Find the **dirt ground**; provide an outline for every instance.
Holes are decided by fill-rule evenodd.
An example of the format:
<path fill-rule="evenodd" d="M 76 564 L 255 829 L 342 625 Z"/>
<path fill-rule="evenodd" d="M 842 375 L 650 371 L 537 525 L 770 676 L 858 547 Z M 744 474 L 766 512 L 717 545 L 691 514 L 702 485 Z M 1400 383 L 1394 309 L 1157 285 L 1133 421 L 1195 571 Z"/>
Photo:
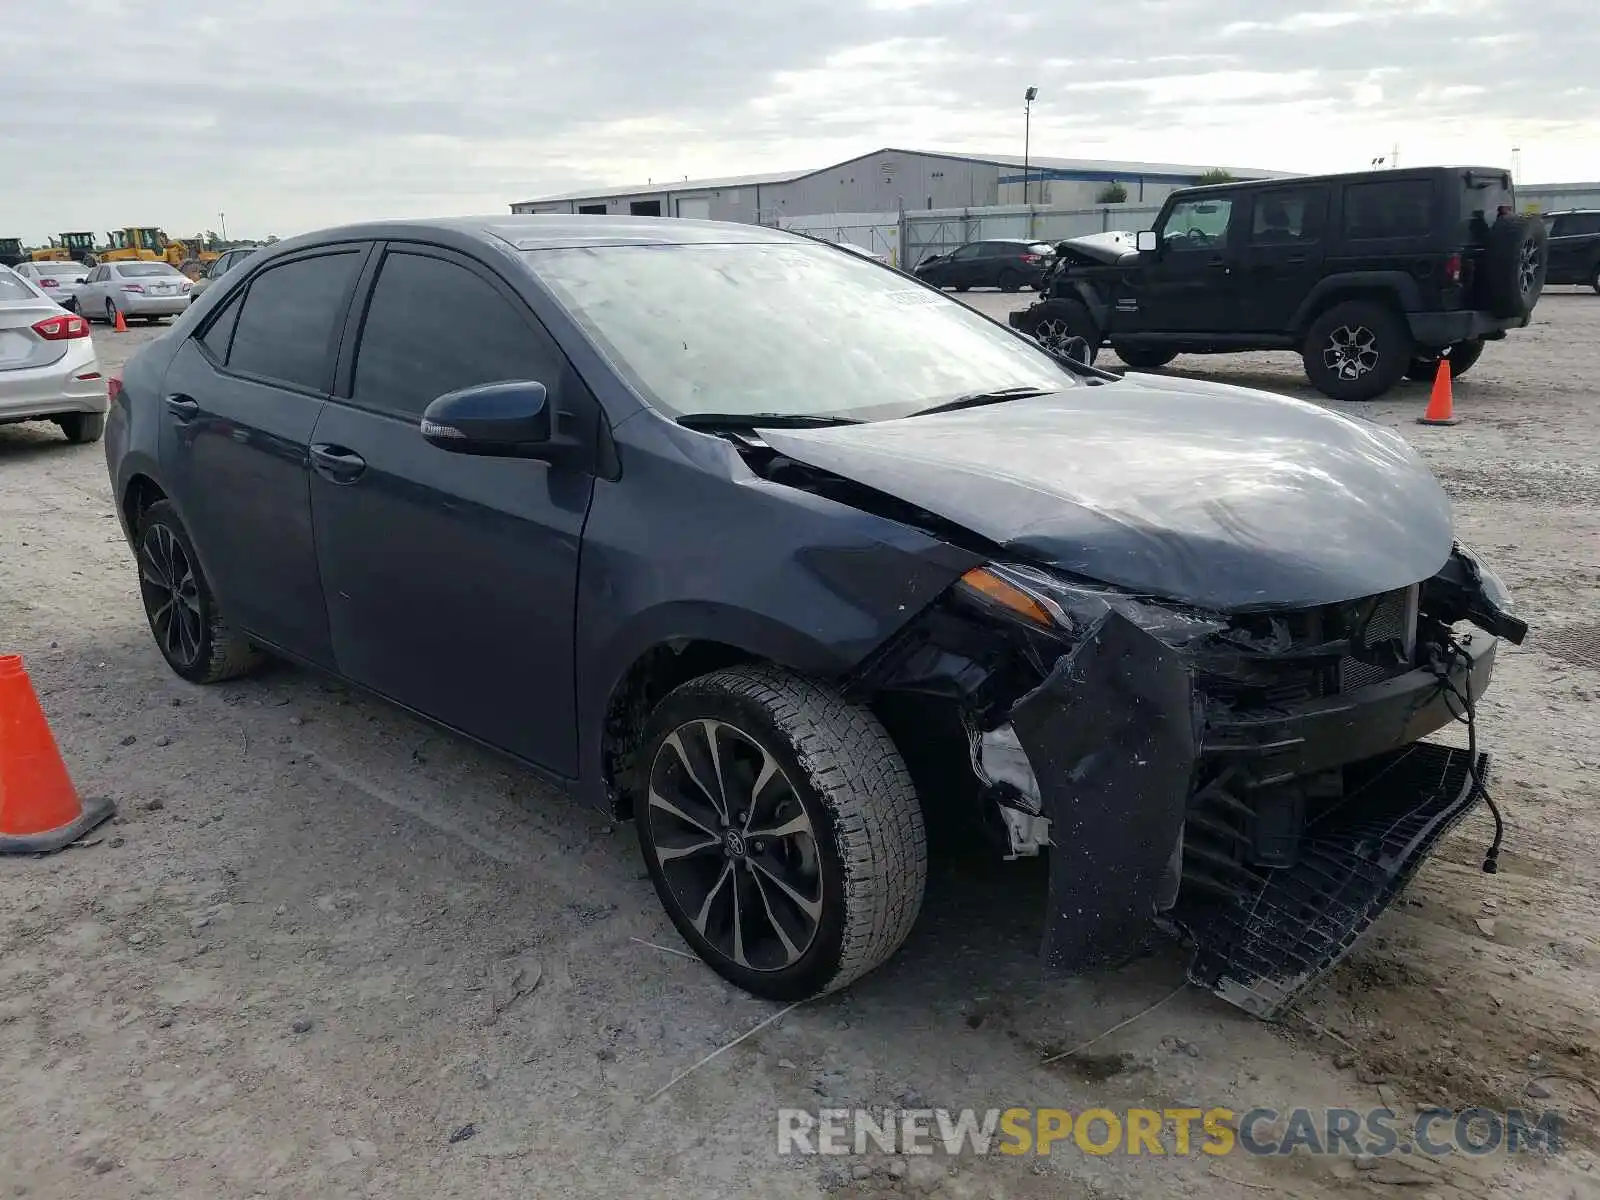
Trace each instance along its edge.
<path fill-rule="evenodd" d="M 1490 349 L 1457 388 L 1459 427 L 1417 426 L 1427 390 L 1413 384 L 1360 413 L 1401 430 L 1429 460 L 1454 498 L 1460 531 L 1506 578 L 1534 631 L 1523 649 L 1506 647 L 1479 722 L 1509 826 L 1500 875 L 1477 870 L 1491 825 L 1480 811 L 1453 835 L 1369 941 L 1302 1007 L 1310 1022 L 1264 1026 L 1182 982 L 1184 959 L 1174 946 L 1105 974 L 1064 979 L 1036 960 L 1044 875 L 1032 866 L 936 859 L 922 921 L 899 957 L 844 995 L 798 1007 L 652 1099 L 678 1073 L 774 1013 L 687 958 L 648 886 L 631 831 L 555 795 L 517 767 L 377 701 L 288 666 L 211 690 L 184 685 L 165 669 L 142 620 L 131 557 L 118 532 L 100 446 L 72 448 L 49 425 L 0 428 L 0 651 L 21 652 L 82 793 L 113 796 L 120 815 L 84 846 L 49 857 L 0 860 L 0 1197 L 378 1197 L 475 1200 L 527 1195 L 1113 1198 L 1600 1196 L 1600 806 L 1600 296 L 1555 288 L 1529 327 Z M 1562 1155 L 1355 1162 L 1347 1157 L 1096 1157 L 1060 1148 L 1048 1157 L 818 1159 L 776 1155 L 779 1106 L 1171 1106 L 1231 1107 L 1482 1105 L 1563 1112 L 1569 1136 Z M 1309 396 L 1292 355 L 1179 358 L 1173 370 Z M 1094 1058 L 1041 1065 L 1047 1051 L 1087 1041 L 1166 997 L 1167 1002 L 1096 1044 Z M 95 330 L 107 366 L 156 333 Z M 973 296 L 996 313 L 1013 298 Z"/>

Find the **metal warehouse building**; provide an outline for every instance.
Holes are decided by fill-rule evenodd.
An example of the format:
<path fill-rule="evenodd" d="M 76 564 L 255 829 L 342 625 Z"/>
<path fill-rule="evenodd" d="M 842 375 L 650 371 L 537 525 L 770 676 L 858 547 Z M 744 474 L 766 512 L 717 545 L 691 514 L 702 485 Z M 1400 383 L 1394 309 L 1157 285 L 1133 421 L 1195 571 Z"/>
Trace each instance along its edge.
<path fill-rule="evenodd" d="M 970 155 L 886 148 L 817 170 L 647 184 L 643 186 L 575 192 L 511 204 L 514 213 L 575 213 L 657 215 L 775 224 L 790 218 L 827 214 L 931 210 L 1027 203 L 1063 208 L 1086 208 L 1099 204 L 1107 186 L 1121 184 L 1128 204 L 1158 204 L 1171 190 L 1196 183 L 1212 167 L 1043 157 L 1030 159 L 1027 170 L 1028 189 L 1024 199 L 1024 158 L 1010 155 Z M 1287 173 L 1228 166 L 1229 173 L 1238 178 L 1274 178 Z"/>

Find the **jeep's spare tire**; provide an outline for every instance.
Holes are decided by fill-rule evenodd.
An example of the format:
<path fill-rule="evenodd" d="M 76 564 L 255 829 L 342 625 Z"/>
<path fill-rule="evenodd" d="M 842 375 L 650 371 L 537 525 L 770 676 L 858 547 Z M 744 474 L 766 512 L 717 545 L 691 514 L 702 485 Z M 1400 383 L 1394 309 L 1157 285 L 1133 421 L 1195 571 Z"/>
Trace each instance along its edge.
<path fill-rule="evenodd" d="M 1482 293 L 1488 308 L 1495 316 L 1503 318 L 1524 318 L 1531 314 L 1543 290 L 1548 262 L 1547 244 L 1548 232 L 1543 220 L 1536 217 L 1513 215 L 1501 217 L 1490 227 L 1483 266 Z"/>
<path fill-rule="evenodd" d="M 1092 364 L 1099 351 L 1101 337 L 1088 308 L 1082 302 L 1073 299 L 1055 298 L 1038 302 L 1025 311 L 1017 328 L 1031 336 L 1046 349 L 1059 356 L 1072 356 L 1071 338 L 1081 338 L 1088 346 L 1086 363 Z"/>

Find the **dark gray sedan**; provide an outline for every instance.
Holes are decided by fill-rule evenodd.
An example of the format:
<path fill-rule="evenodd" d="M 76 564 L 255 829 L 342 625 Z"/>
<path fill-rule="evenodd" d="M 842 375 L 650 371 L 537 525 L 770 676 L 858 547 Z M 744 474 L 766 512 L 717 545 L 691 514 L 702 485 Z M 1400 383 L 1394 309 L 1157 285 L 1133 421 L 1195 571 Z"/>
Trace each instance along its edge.
<path fill-rule="evenodd" d="M 1108 373 L 1065 360 L 915 280 L 827 244 L 755 226 L 667 220 L 547 216 L 357 225 L 276 243 L 228 273 L 113 383 L 106 456 L 154 640 L 173 671 L 198 684 L 240 676 L 270 653 L 340 676 L 517 758 L 605 810 L 631 816 L 660 899 L 687 943 L 724 977 L 768 998 L 800 998 L 846 985 L 890 957 L 914 925 L 926 880 L 926 820 L 954 821 L 1006 858 L 1049 854 L 1051 896 L 1043 927 L 1051 958 L 1072 968 L 1119 956 L 1154 922 L 1194 941 L 1193 978 L 1256 1013 L 1274 1013 L 1346 951 L 1440 838 L 1484 794 L 1473 707 L 1490 680 L 1497 639 L 1525 633 L 1493 572 L 1454 540 L 1444 493 L 1398 434 L 1299 402 L 1233 387 Z M 1458 717 L 1469 722 L 1470 752 L 1418 741 Z"/>

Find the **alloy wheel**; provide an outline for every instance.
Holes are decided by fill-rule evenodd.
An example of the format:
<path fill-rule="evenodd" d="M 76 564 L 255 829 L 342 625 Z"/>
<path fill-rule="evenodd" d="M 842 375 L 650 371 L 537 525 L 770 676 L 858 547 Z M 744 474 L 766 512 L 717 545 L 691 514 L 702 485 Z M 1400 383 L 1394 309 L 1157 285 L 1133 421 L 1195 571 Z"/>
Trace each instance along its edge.
<path fill-rule="evenodd" d="M 728 722 L 706 719 L 684 723 L 663 739 L 650 768 L 647 819 L 650 842 L 673 902 L 716 953 L 744 969 L 767 972 L 783 970 L 798 962 L 816 938 L 823 911 L 823 884 L 813 820 L 781 764 L 754 736 Z"/>
<path fill-rule="evenodd" d="M 108 299 L 105 304 L 105 320 L 107 325 L 114 325 L 117 311 L 113 302 Z"/>
<path fill-rule="evenodd" d="M 1035 339 L 1047 349 L 1057 353 L 1064 353 L 1068 347 L 1069 340 L 1074 336 L 1066 320 L 1059 318 L 1046 318 L 1039 323 L 1035 331 Z"/>
<path fill-rule="evenodd" d="M 1339 379 L 1350 380 L 1361 378 L 1377 367 L 1379 359 L 1374 332 L 1364 325 L 1342 325 L 1332 331 L 1323 352 L 1323 365 Z"/>
<path fill-rule="evenodd" d="M 1520 294 L 1525 297 L 1531 294 L 1537 280 L 1541 257 L 1540 247 L 1537 242 L 1530 240 L 1523 244 L 1519 255 L 1518 278 Z"/>
<path fill-rule="evenodd" d="M 141 592 L 150 624 L 158 642 L 171 660 L 184 667 L 193 666 L 199 653 L 202 629 L 198 579 L 187 553 L 167 526 L 153 523 L 140 542 L 139 560 Z"/>

